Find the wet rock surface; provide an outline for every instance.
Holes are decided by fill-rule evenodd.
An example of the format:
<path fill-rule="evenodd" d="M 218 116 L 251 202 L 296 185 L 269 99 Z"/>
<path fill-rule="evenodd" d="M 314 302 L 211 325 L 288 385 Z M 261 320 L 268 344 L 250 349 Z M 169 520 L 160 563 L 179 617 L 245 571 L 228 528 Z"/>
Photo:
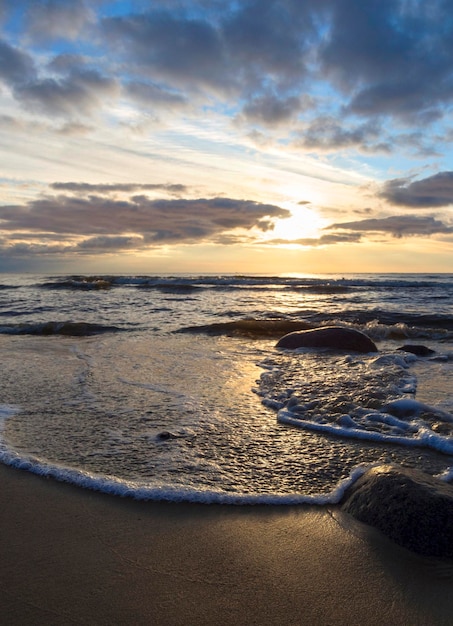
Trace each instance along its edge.
<path fill-rule="evenodd" d="M 435 351 L 423 345 L 415 344 L 406 344 L 396 349 L 403 351 L 411 353 L 415 355 L 424 357 L 434 355 Z"/>
<path fill-rule="evenodd" d="M 282 337 L 275 346 L 279 348 L 295 349 L 303 347 L 328 348 L 366 353 L 379 351 L 374 343 L 368 336 L 361 332 L 356 330 L 339 326 L 329 326 L 315 329 L 290 333 Z"/>
<path fill-rule="evenodd" d="M 398 544 L 421 555 L 453 558 L 453 486 L 421 471 L 392 465 L 382 465 L 369 470 L 348 489 L 341 504 L 342 510 L 360 521 L 378 529 Z"/>

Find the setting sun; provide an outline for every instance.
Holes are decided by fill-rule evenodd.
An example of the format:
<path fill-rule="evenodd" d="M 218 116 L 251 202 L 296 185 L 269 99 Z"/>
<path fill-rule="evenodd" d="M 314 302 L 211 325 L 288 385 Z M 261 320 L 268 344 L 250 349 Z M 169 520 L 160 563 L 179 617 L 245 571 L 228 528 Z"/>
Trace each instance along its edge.
<path fill-rule="evenodd" d="M 306 205 L 301 205 L 294 207 L 295 206 L 284 207 L 291 211 L 291 217 L 280 219 L 276 221 L 274 230 L 270 233 L 267 233 L 266 239 L 279 240 L 286 240 L 291 242 L 301 240 L 315 238 L 319 238 L 321 229 L 327 224 L 327 221 L 320 217 L 315 210 Z"/>

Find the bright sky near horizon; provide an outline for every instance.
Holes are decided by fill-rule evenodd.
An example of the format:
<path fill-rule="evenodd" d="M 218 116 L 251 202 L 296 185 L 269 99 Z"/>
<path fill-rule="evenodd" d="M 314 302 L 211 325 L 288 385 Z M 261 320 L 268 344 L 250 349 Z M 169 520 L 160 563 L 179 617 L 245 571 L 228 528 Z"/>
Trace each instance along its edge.
<path fill-rule="evenodd" d="M 453 0 L 154 0 L 105 1 L 99 0 L 0 0 L 0 271 L 91 272 L 268 272 L 453 272 Z"/>

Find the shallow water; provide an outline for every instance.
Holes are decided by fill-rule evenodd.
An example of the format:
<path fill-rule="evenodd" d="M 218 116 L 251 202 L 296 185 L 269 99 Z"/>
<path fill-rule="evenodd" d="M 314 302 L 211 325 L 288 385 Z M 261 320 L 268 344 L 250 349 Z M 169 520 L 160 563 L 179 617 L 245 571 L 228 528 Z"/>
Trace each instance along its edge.
<path fill-rule="evenodd" d="M 438 474 L 453 465 L 451 432 L 453 404 L 449 389 L 452 364 L 452 328 L 453 277 L 403 277 L 388 279 L 358 276 L 343 280 L 248 277 L 114 277 L 96 278 L 8 277 L 0 282 L 9 287 L 0 291 L 2 381 L 0 400 L 3 417 L 1 460 L 96 489 L 138 497 L 213 502 L 321 502 L 338 500 L 351 474 L 372 463 L 397 462 Z M 312 328 L 332 321 L 364 330 L 378 343 L 379 354 L 364 355 L 312 350 L 292 352 L 275 350 L 275 343 L 289 322 Z M 396 349 L 404 343 L 423 343 L 437 352 L 427 360 Z"/>

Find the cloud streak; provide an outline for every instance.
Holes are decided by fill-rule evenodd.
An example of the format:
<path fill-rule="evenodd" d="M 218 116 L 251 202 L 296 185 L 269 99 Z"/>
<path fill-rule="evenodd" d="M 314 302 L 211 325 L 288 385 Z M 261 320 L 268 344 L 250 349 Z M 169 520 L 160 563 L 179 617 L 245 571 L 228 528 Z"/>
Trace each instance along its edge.
<path fill-rule="evenodd" d="M 453 234 L 453 226 L 447 224 L 431 216 L 399 215 L 381 218 L 373 218 L 351 222 L 335 223 L 327 227 L 328 230 L 344 230 L 375 233 L 385 233 L 397 238 L 405 236 L 429 236 L 435 234 Z"/>
<path fill-rule="evenodd" d="M 50 185 L 51 188 L 58 191 L 69 191 L 78 194 L 113 194 L 117 192 L 126 193 L 131 193 L 137 191 L 165 191 L 171 194 L 178 195 L 189 192 L 187 186 L 180 184 L 158 184 L 136 183 L 95 184 L 71 182 L 57 182 Z"/>

